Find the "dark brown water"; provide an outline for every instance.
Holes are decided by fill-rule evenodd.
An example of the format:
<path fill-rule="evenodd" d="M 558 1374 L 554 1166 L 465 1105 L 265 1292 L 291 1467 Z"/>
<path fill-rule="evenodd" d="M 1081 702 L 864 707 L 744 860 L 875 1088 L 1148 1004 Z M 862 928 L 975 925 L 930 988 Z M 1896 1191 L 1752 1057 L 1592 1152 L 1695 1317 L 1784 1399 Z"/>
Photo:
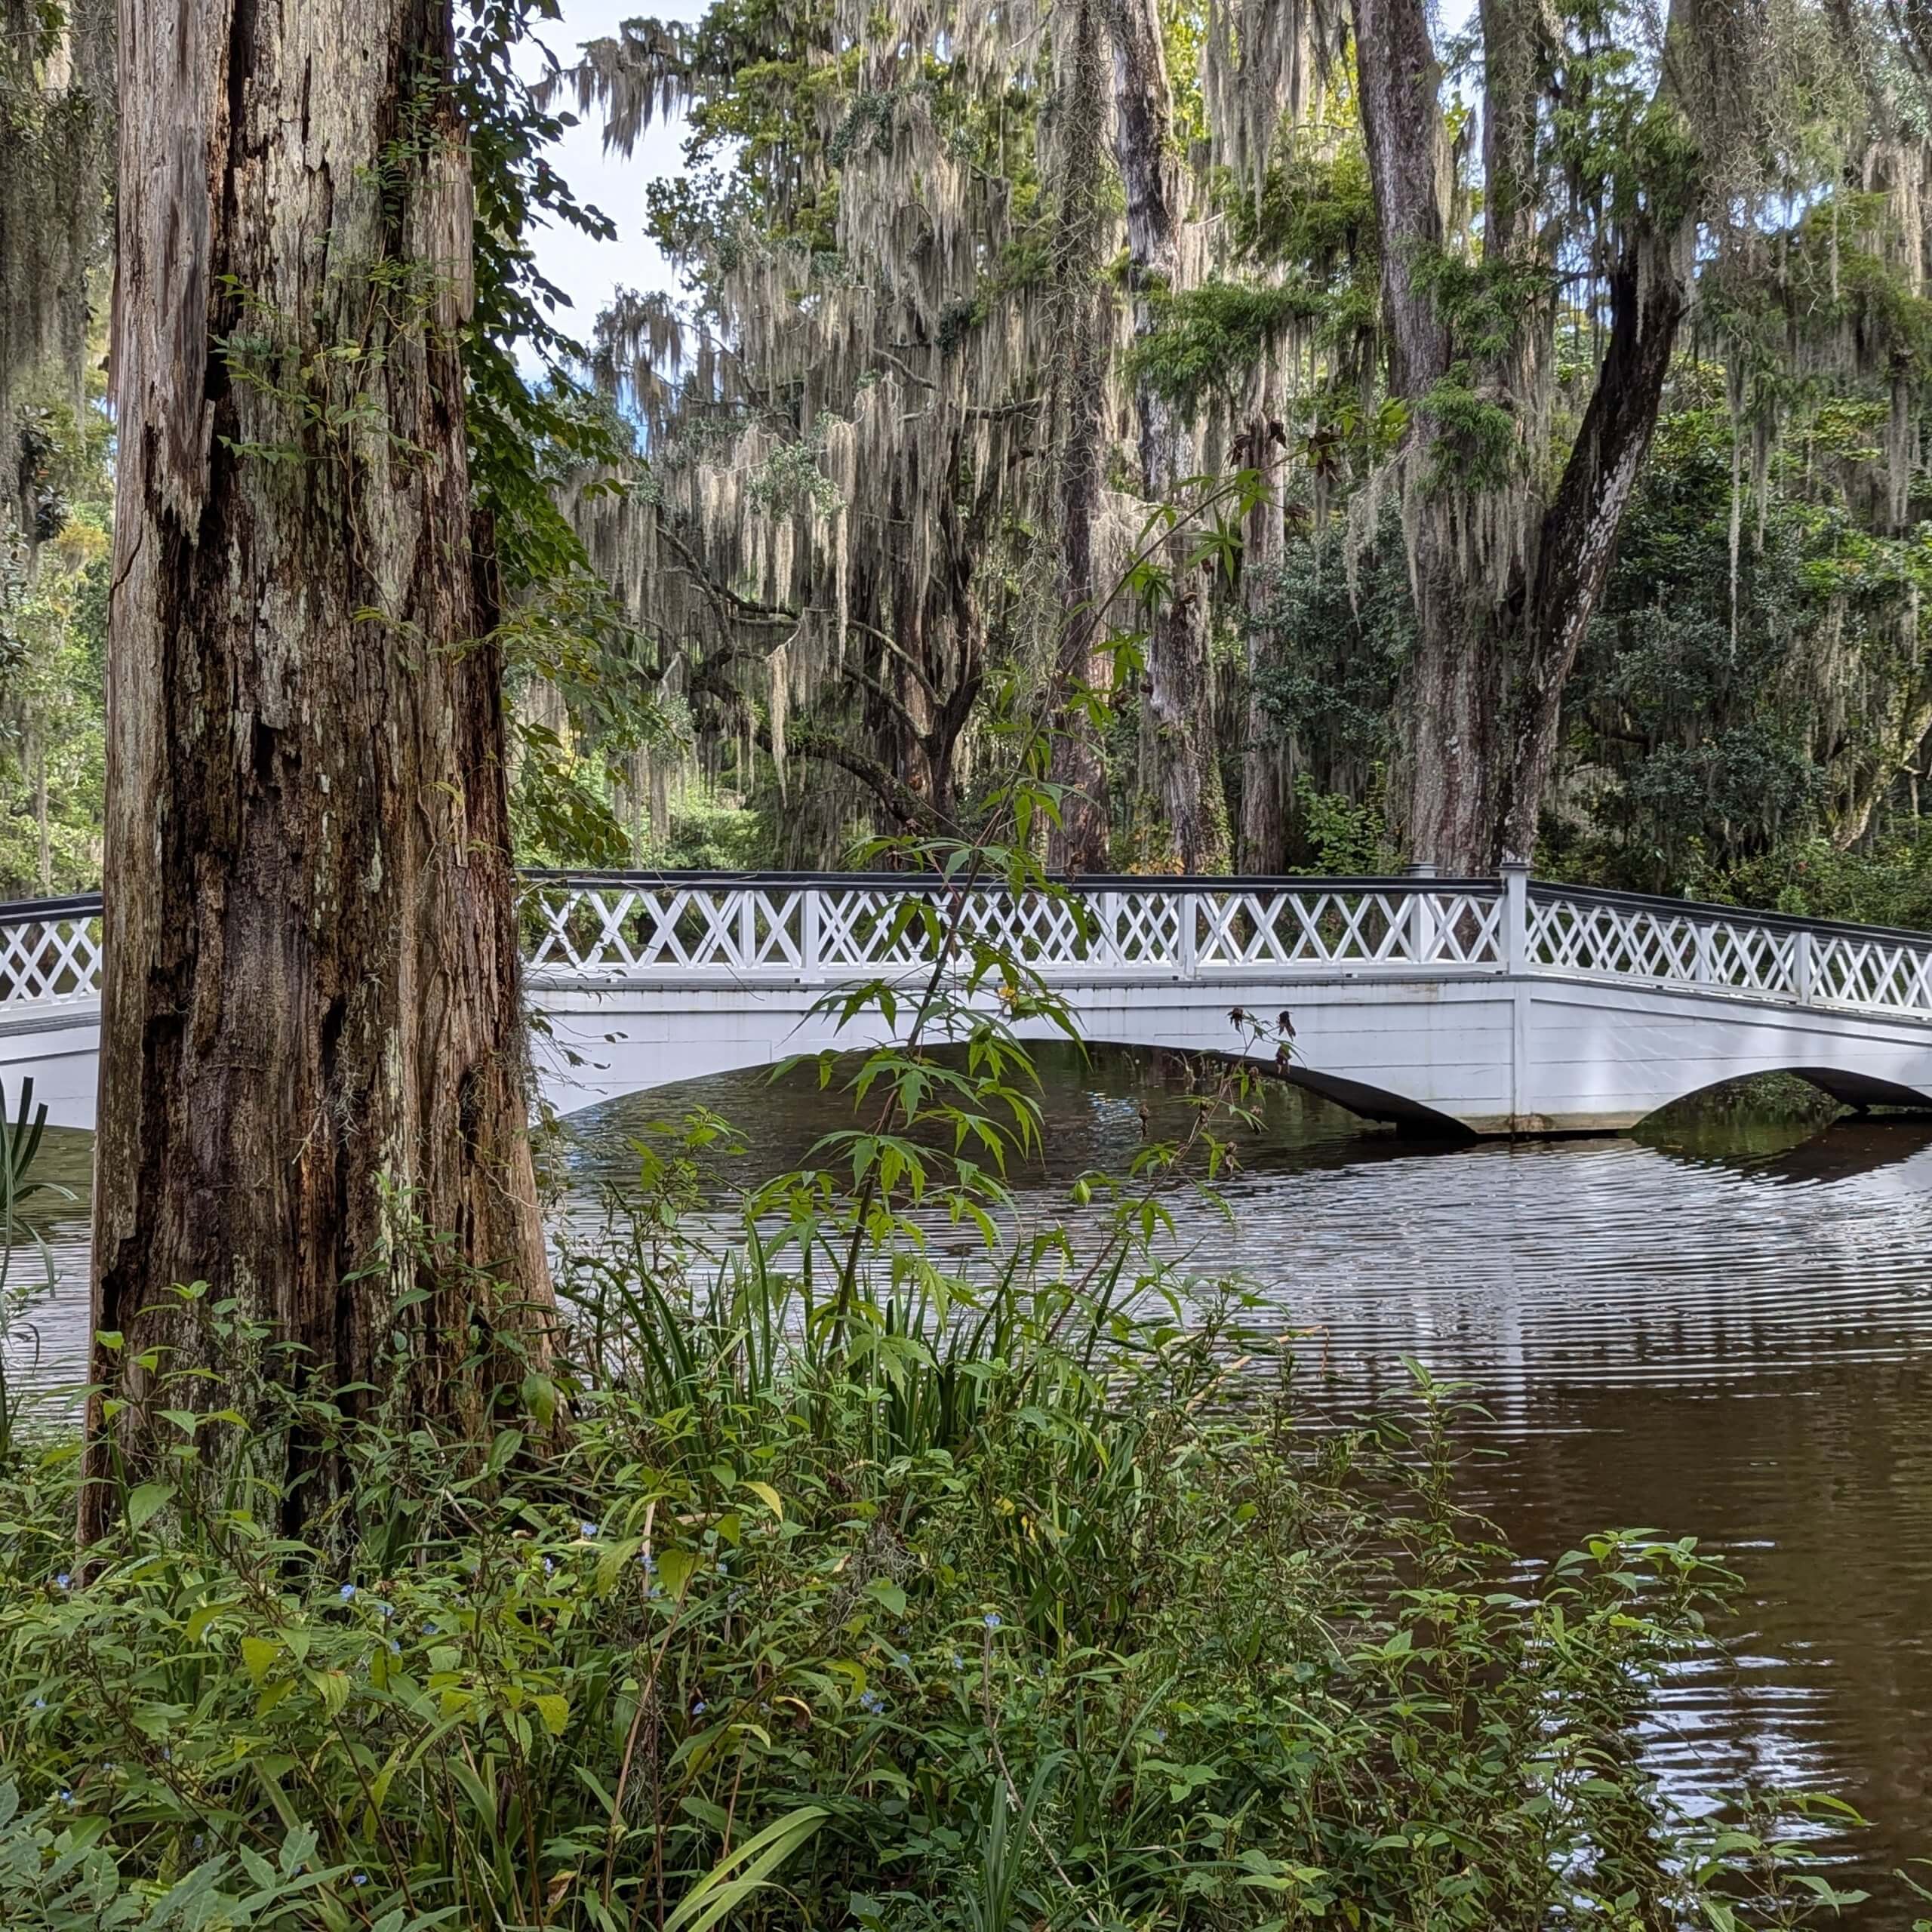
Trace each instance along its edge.
<path fill-rule="evenodd" d="M 1932 1125 L 1903 1121 L 1817 1125 L 1746 1105 L 1657 1128 L 1637 1139 L 1417 1149 L 1315 1102 L 1281 1095 L 1227 1197 L 1232 1222 L 1201 1209 L 1182 1214 L 1180 1243 L 1192 1270 L 1244 1274 L 1300 1329 L 1323 1398 L 1362 1407 L 1402 1398 L 1407 1356 L 1475 1389 L 1487 1407 L 1481 1500 L 1520 1550 L 1547 1558 L 1593 1529 L 1617 1525 L 1696 1536 L 1749 1580 L 1728 1649 L 1687 1665 L 1659 1700 L 1653 1749 L 1672 1783 L 1694 1801 L 1749 1782 L 1835 1793 L 1872 1820 L 1870 1830 L 1830 1840 L 1840 1878 L 1873 1892 L 1846 1922 L 1903 1932 L 1916 1915 L 1892 1871 L 1932 1851 Z M 634 1137 L 700 1100 L 745 1131 L 746 1174 L 789 1167 L 833 1120 L 824 1096 L 747 1074 L 618 1103 L 575 1121 L 568 1155 L 573 1219 L 635 1174 Z M 1121 1169 L 1140 1140 L 1143 1103 L 1163 1125 L 1180 1107 L 1176 1073 L 1124 1059 L 1049 1069 L 1048 1159 L 1023 1191 L 1027 1212 L 1064 1217 L 1066 1183 L 1084 1169 Z M 8 1346 L 16 1377 L 45 1389 L 80 1375 L 85 1331 L 85 1200 L 42 1211 L 57 1285 L 32 1298 Z M 51 1136 L 44 1171 L 85 1194 L 85 1137 Z M 17 1252 L 15 1287 L 41 1264 Z"/>

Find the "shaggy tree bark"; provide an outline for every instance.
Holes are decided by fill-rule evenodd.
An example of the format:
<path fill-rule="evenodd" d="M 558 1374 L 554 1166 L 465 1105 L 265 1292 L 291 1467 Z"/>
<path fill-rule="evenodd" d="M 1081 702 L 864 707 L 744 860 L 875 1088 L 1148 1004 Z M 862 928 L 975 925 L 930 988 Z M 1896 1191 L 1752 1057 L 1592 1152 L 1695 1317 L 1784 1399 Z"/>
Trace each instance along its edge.
<path fill-rule="evenodd" d="M 1432 463 L 1437 430 L 1432 416 L 1417 405 L 1449 371 L 1453 346 L 1448 325 L 1415 270 L 1440 254 L 1445 238 L 1450 167 L 1438 100 L 1440 77 L 1422 0 L 1356 0 L 1355 11 L 1361 121 L 1377 214 L 1390 388 L 1412 408 L 1407 462 L 1422 472 Z M 1404 829 L 1412 857 L 1454 871 L 1487 866 L 1492 857 L 1493 808 L 1488 794 L 1496 692 L 1487 649 L 1469 635 L 1472 617 L 1463 531 L 1445 512 L 1420 517 L 1409 541 L 1418 641 L 1405 696 L 1407 801 Z"/>
<path fill-rule="evenodd" d="M 67 0 L 57 8 L 0 0 L 0 473 L 12 470 L 17 431 L 15 386 L 44 362 L 56 365 L 69 383 L 77 414 L 82 409 L 88 319 L 88 277 L 106 257 L 114 140 L 114 0 Z M 32 532 L 32 512 L 23 506 L 17 513 L 20 530 Z M 0 520 L 8 518 L 11 491 L 0 487 Z"/>
<path fill-rule="evenodd" d="M 1149 714 L 1171 857 L 1185 873 L 1224 872 L 1229 861 L 1229 829 L 1212 725 L 1209 587 L 1199 568 L 1186 565 L 1195 536 L 1183 519 L 1165 545 L 1171 581 L 1150 625 L 1145 697 Z M 1157 0 L 1108 0 L 1115 58 L 1116 154 L 1125 190 L 1130 269 L 1137 334 L 1145 335 L 1155 324 L 1152 294 L 1180 284 L 1180 185 L 1177 174 L 1171 94 Z M 1172 502 L 1181 481 L 1197 470 L 1195 442 L 1188 417 L 1144 377 L 1137 392 L 1143 495 L 1151 505 Z"/>
<path fill-rule="evenodd" d="M 96 1348 L 82 1533 L 99 1533 L 116 1506 L 110 1480 L 137 1472 L 185 1439 L 159 1409 L 248 1406 L 246 1356 L 225 1354 L 210 1312 L 225 1300 L 294 1350 L 274 1372 L 334 1387 L 389 1379 L 398 1334 L 410 1343 L 404 1413 L 462 1420 L 488 1403 L 506 1357 L 547 1351 L 550 1298 L 529 1149 L 493 589 L 471 522 L 457 331 L 469 300 L 472 203 L 465 140 L 446 84 L 452 45 L 447 0 L 318 0 L 278 11 L 233 0 L 123 0 L 120 42 L 122 137 L 115 365 L 119 434 L 109 681 L 106 957 L 95 1197 L 94 1326 L 121 1338 Z M 303 1483 L 284 1506 L 292 1521 L 312 1506 Z M 299 1445 L 272 1477 L 305 1474 Z"/>
<path fill-rule="evenodd" d="M 1655 427 L 1679 327 L 1690 300 L 1695 223 L 1683 220 L 1662 234 L 1640 217 L 1611 278 L 1611 327 L 1596 386 L 1554 499 L 1542 520 L 1533 575 L 1508 614 L 1520 626 L 1519 661 L 1508 694 L 1507 731 L 1497 815 L 1498 854 L 1528 857 L 1534 852 L 1539 813 L 1558 743 L 1561 695 L 1609 575 L 1619 533 Z"/>
<path fill-rule="evenodd" d="M 1283 506 L 1277 491 L 1285 437 L 1272 369 L 1248 423 L 1235 443 L 1236 462 L 1266 478 L 1268 487 L 1245 518 L 1242 538 L 1241 606 L 1247 629 L 1249 687 L 1246 711 L 1238 870 L 1247 875 L 1278 875 L 1287 863 L 1287 772 L 1281 734 L 1262 703 L 1262 678 L 1272 662 L 1264 619 L 1277 585 L 1285 550 Z"/>
<path fill-rule="evenodd" d="M 1377 211 L 1391 389 L 1410 406 L 1404 514 L 1418 638 L 1404 691 L 1404 833 L 1411 857 L 1454 872 L 1486 872 L 1505 855 L 1530 855 L 1557 740 L 1562 691 L 1614 560 L 1617 534 L 1660 407 L 1663 382 L 1689 294 L 1694 220 L 1654 190 L 1631 214 L 1609 279 L 1610 340 L 1580 429 L 1553 499 L 1540 509 L 1531 500 L 1542 430 L 1538 398 L 1551 324 L 1541 305 L 1524 315 L 1505 355 L 1473 367 L 1432 288 L 1430 270 L 1446 245 L 1450 172 L 1436 64 L 1423 0 L 1354 0 L 1361 115 Z M 1540 258 L 1534 165 L 1543 17 L 1520 0 L 1484 0 L 1484 257 L 1490 266 L 1535 268 Z M 1463 454 L 1444 441 L 1430 394 L 1452 375 L 1509 414 L 1518 428 L 1519 478 L 1464 478 Z"/>
<path fill-rule="evenodd" d="M 1057 640 L 1051 777 L 1061 789 L 1059 823 L 1048 834 L 1049 866 L 1072 873 L 1106 872 L 1109 863 L 1109 820 L 1106 768 L 1098 728 L 1073 694 L 1097 691 L 1107 675 L 1107 659 L 1096 649 L 1104 629 L 1102 606 L 1109 588 L 1097 582 L 1094 543 L 1103 488 L 1103 461 L 1112 315 L 1102 285 L 1103 240 L 1110 226 L 1102 181 L 1105 125 L 1105 38 L 1097 0 L 1077 0 L 1065 13 L 1069 44 L 1057 118 L 1057 165 L 1062 181 L 1055 268 L 1057 338 L 1050 401 L 1054 445 L 1054 495 L 1060 518 L 1057 582 L 1060 605 L 1044 627 Z"/>

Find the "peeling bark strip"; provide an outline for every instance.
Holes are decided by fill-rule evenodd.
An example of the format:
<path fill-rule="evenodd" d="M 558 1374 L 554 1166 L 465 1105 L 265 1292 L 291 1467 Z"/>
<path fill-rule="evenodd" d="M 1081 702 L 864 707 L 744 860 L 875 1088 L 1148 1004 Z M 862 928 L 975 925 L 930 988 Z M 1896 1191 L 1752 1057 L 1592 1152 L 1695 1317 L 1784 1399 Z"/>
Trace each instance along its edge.
<path fill-rule="evenodd" d="M 148 1406 L 220 1407 L 243 1396 L 209 1329 L 208 1308 L 229 1296 L 336 1383 L 371 1377 L 400 1327 L 418 1338 L 414 1412 L 454 1416 L 487 1397 L 459 1375 L 479 1300 L 489 1334 L 521 1328 L 541 1357 L 550 1301 L 528 1144 L 497 662 L 494 586 L 473 546 L 456 325 L 469 303 L 471 206 L 463 134 L 436 78 L 451 59 L 451 21 L 442 0 L 121 0 L 119 267 L 114 334 L 119 441 L 108 697 L 107 939 L 95 1198 L 94 1326 L 125 1337 L 94 1364 L 118 1412 L 91 1404 L 89 1473 L 137 1469 L 183 1438 Z M 160 1374 L 206 1367 L 226 1379 L 158 1388 L 136 1358 L 160 1349 Z M 84 1534 L 105 1526 L 115 1499 L 97 1481 L 83 1503 Z M 434 1267 L 409 1237 L 417 1223 L 445 1242 Z M 208 1296 L 186 1303 L 171 1289 L 200 1280 Z"/>

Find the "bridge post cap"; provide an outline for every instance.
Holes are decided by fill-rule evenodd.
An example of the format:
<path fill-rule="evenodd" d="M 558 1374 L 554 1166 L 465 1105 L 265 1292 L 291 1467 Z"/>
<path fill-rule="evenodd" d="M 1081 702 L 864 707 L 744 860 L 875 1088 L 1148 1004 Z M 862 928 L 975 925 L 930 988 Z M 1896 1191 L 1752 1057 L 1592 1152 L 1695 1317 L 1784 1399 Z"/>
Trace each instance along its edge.
<path fill-rule="evenodd" d="M 1439 869 L 1435 863 L 1417 861 L 1409 863 L 1404 868 L 1404 876 L 1425 879 L 1436 878 Z"/>
<path fill-rule="evenodd" d="M 1512 854 L 1505 854 L 1500 861 L 1499 870 L 1504 875 L 1528 875 L 1531 869 L 1531 863 L 1529 860 Z"/>

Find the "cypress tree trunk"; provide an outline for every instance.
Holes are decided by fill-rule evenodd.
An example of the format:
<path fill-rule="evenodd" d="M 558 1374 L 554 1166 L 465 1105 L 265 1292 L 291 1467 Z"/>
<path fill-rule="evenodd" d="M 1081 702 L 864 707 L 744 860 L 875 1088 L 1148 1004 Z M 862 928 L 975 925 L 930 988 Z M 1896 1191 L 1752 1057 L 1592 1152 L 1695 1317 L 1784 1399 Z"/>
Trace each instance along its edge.
<path fill-rule="evenodd" d="M 1276 491 L 1281 467 L 1278 448 L 1286 439 L 1279 417 L 1276 380 L 1270 370 L 1237 445 L 1238 461 L 1267 478 L 1268 488 L 1245 518 L 1242 540 L 1241 605 L 1246 627 L 1249 688 L 1246 702 L 1238 870 L 1247 875 L 1278 875 L 1286 866 L 1287 784 L 1281 731 L 1262 702 L 1263 675 L 1274 666 L 1274 654 L 1265 623 L 1269 602 L 1277 591 L 1285 549 L 1283 506 Z"/>
<path fill-rule="evenodd" d="M 226 1298 L 294 1350 L 285 1371 L 330 1386 L 381 1379 L 398 1331 L 411 1341 L 406 1412 L 460 1420 L 481 1407 L 504 1336 L 545 1356 L 550 1302 L 529 1147 L 493 586 L 471 519 L 457 331 L 469 303 L 472 205 L 465 137 L 446 85 L 452 45 L 447 0 L 312 0 L 279 11 L 243 0 L 123 0 L 115 377 L 119 432 L 109 685 L 106 955 L 95 1195 L 94 1325 L 125 1339 L 96 1350 L 88 1472 L 136 1474 L 184 1439 L 155 1410 L 246 1404 L 246 1381 L 215 1337 L 209 1309 Z M 83 1536 L 99 1533 L 115 1503 L 97 1479 L 82 1503 Z"/>
<path fill-rule="evenodd" d="M 1403 691 L 1404 832 L 1411 857 L 1455 871 L 1482 869 L 1493 861 L 1495 680 L 1478 587 L 1487 558 L 1474 556 L 1452 482 L 1432 485 L 1407 531 L 1417 641 Z M 1364 141 L 1375 196 L 1391 390 L 1412 405 L 1405 460 L 1419 476 L 1434 464 L 1438 428 L 1422 401 L 1450 371 L 1454 351 L 1450 330 L 1420 269 L 1426 269 L 1444 246 L 1449 159 L 1438 102 L 1440 73 L 1422 0 L 1355 0 Z"/>
<path fill-rule="evenodd" d="M 1062 181 L 1057 251 L 1056 340 L 1051 401 L 1054 450 L 1054 493 L 1059 512 L 1057 712 L 1051 776 L 1062 787 L 1059 823 L 1048 832 L 1048 863 L 1057 871 L 1103 872 L 1109 863 L 1109 818 L 1106 764 L 1100 731 L 1090 713 L 1067 699 L 1075 690 L 1097 691 L 1108 678 L 1103 611 L 1097 607 L 1109 588 L 1097 583 L 1094 540 L 1103 487 L 1103 457 L 1112 307 L 1102 284 L 1103 235 L 1108 222 L 1102 174 L 1106 118 L 1104 37 L 1097 0 L 1076 0 L 1055 18 L 1066 39 L 1057 109 L 1055 166 Z"/>
<path fill-rule="evenodd" d="M 1165 546 L 1172 583 L 1149 627 L 1146 700 L 1168 833 L 1168 857 L 1186 873 L 1225 872 L 1230 860 L 1230 833 L 1214 734 L 1209 647 L 1211 614 L 1206 579 L 1186 564 L 1194 535 L 1183 521 Z M 1155 324 L 1152 292 L 1180 286 L 1180 214 L 1171 95 L 1160 14 L 1155 0 L 1109 0 L 1116 85 L 1116 152 L 1125 189 L 1131 278 L 1137 334 L 1144 335 Z M 1197 441 L 1188 418 L 1143 379 L 1137 395 L 1143 494 L 1151 504 L 1170 500 L 1180 481 L 1197 472 Z"/>
<path fill-rule="evenodd" d="M 1602 365 L 1555 494 L 1544 504 L 1534 496 L 1543 432 L 1536 401 L 1553 326 L 1547 297 L 1529 302 L 1507 347 L 1478 357 L 1459 342 L 1432 286 L 1431 266 L 1444 248 L 1450 168 L 1439 99 L 1440 77 L 1423 0 L 1354 0 L 1361 112 L 1376 208 L 1392 391 L 1410 405 L 1404 521 L 1418 639 L 1404 691 L 1403 831 L 1411 856 L 1451 872 L 1486 872 L 1503 857 L 1531 857 L 1558 737 L 1562 693 L 1613 562 L 1617 537 L 1659 411 L 1677 333 L 1689 299 L 1696 216 L 1668 170 L 1629 217 L 1607 282 L 1611 322 Z M 1484 266 L 1525 271 L 1525 288 L 1550 264 L 1538 232 L 1536 140 L 1544 23 L 1522 0 L 1484 0 Z M 1511 474 L 1499 478 L 1445 440 L 1432 411 L 1431 392 L 1453 373 L 1505 411 L 1518 438 Z M 1700 29 L 1694 7 L 1670 26 L 1673 50 L 1697 54 L 1684 38 Z M 1672 61 L 1664 62 L 1659 101 L 1672 103 Z M 1720 40 L 1736 32 L 1719 20 L 1708 29 Z"/>

